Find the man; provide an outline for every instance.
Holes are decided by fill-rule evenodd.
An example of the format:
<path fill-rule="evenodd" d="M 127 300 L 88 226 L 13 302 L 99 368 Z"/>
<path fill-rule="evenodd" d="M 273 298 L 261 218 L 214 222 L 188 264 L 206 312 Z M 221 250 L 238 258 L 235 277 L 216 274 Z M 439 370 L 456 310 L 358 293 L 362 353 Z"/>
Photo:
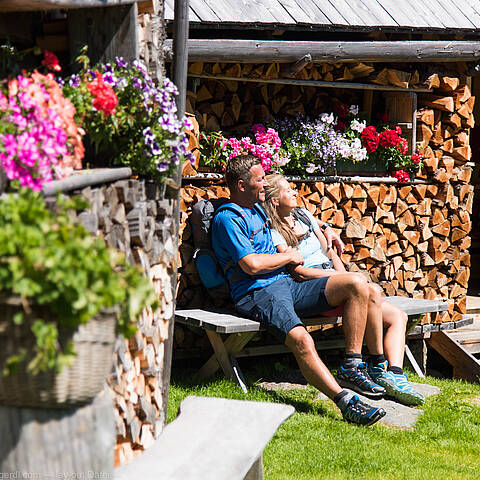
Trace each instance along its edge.
<path fill-rule="evenodd" d="M 232 297 L 239 313 L 259 321 L 280 338 L 294 354 L 301 370 L 308 382 L 324 393 L 337 404 L 345 420 L 362 425 L 372 425 L 385 415 L 385 411 L 362 402 L 357 395 L 341 388 L 317 354 L 313 340 L 298 317 L 314 316 L 343 304 L 343 324 L 346 340 L 346 355 L 358 356 L 361 352 L 367 316 L 368 291 L 358 276 L 352 276 L 348 282 L 338 282 L 334 276 L 310 280 L 306 282 L 295 282 L 283 267 L 302 265 L 303 259 L 297 250 L 290 248 L 282 253 L 277 253 L 272 241 L 270 229 L 264 212 L 257 204 L 265 200 L 265 174 L 259 159 L 250 155 L 242 155 L 231 159 L 227 167 L 225 176 L 231 195 L 231 202 L 241 207 L 242 213 L 224 206 L 215 216 L 212 226 L 212 243 L 215 253 L 229 280 Z M 385 392 L 383 388 L 372 383 L 358 370 L 358 382 L 369 387 L 372 394 Z"/>

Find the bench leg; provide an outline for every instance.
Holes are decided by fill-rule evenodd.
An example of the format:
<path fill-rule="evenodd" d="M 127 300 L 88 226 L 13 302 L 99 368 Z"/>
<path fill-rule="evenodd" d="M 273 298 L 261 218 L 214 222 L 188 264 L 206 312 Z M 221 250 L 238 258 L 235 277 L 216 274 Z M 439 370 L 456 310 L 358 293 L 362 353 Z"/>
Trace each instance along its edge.
<path fill-rule="evenodd" d="M 424 373 L 421 368 L 418 364 L 408 345 L 406 343 L 405 345 L 405 353 L 407 358 L 410 363 L 410 364 L 417 375 L 422 378 L 426 378 L 425 377 Z"/>
<path fill-rule="evenodd" d="M 206 331 L 215 353 L 210 358 L 201 368 L 198 373 L 198 378 L 207 378 L 213 375 L 221 367 L 224 373 L 227 378 L 235 380 L 236 376 L 231 363 L 230 356 L 234 356 L 241 351 L 246 344 L 255 336 L 257 332 L 244 332 L 236 334 L 232 334 L 223 342 L 220 335 L 214 331 Z"/>
<path fill-rule="evenodd" d="M 262 480 L 264 479 L 263 470 L 263 455 L 261 455 L 255 462 L 252 466 L 247 474 L 244 478 L 244 480 Z"/>

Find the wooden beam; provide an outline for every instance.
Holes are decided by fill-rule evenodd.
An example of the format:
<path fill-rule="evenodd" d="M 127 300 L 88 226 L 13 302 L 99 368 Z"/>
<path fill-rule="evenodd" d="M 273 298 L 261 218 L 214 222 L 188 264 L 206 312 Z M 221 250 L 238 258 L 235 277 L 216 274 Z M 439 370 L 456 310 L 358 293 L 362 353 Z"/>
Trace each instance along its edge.
<path fill-rule="evenodd" d="M 431 90 L 426 88 L 405 88 L 388 85 L 383 85 L 345 82 L 341 81 L 333 82 L 324 81 L 288 79 L 284 78 L 269 79 L 241 77 L 232 77 L 219 75 L 201 74 L 190 74 L 189 72 L 188 76 L 194 78 L 212 79 L 221 80 L 226 80 L 238 82 L 252 82 L 278 84 L 287 84 L 301 86 L 310 86 L 326 88 L 335 88 L 352 89 L 367 90 L 386 91 L 417 92 L 431 92 Z"/>
<path fill-rule="evenodd" d="M 190 39 L 188 43 L 189 59 L 194 62 L 200 61 L 209 62 L 213 61 L 243 63 L 294 62 L 306 55 L 310 54 L 314 63 L 345 62 L 424 62 L 475 61 L 480 60 L 480 41 L 378 41 L 356 42 L 249 40 L 227 39 Z M 171 50 L 171 41 L 167 40 L 164 45 Z"/>
<path fill-rule="evenodd" d="M 432 332 L 430 339 L 427 340 L 428 345 L 433 348 L 453 366 L 454 372 L 454 378 L 460 378 L 470 382 L 480 383 L 480 362 L 472 355 L 468 352 L 456 341 L 449 336 L 448 332 L 444 331 L 439 331 L 437 332 Z"/>

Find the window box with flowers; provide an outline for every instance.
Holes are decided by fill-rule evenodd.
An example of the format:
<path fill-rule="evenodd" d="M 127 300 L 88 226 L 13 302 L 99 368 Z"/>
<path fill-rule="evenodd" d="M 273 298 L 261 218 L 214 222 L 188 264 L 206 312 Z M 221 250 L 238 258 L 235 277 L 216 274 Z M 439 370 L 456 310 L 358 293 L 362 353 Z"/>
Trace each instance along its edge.
<path fill-rule="evenodd" d="M 229 158 L 242 153 L 250 153 L 260 158 L 265 171 L 277 170 L 285 174 L 303 177 L 323 175 L 332 175 L 344 172 L 391 172 L 401 182 L 409 180 L 421 165 L 421 158 L 420 154 L 407 155 L 408 145 L 399 127 L 394 130 L 385 125 L 377 130 L 375 126 L 368 126 L 355 105 L 349 106 L 340 103 L 335 112 L 325 113 L 314 119 L 304 116 L 275 120 L 270 127 L 258 124 L 252 126 L 253 137 L 231 138 L 226 137 L 220 132 L 201 133 L 200 146 L 202 165 L 223 170 Z"/>

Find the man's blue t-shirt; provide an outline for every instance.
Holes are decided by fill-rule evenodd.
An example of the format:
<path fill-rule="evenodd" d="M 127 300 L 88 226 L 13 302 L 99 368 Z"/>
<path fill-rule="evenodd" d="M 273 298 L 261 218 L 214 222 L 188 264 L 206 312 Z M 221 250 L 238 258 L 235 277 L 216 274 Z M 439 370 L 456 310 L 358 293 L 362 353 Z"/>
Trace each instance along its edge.
<path fill-rule="evenodd" d="M 239 274 L 238 260 L 252 253 L 263 254 L 276 254 L 277 250 L 273 243 L 270 229 L 256 208 L 262 209 L 258 205 L 252 209 L 235 206 L 243 211 L 243 215 L 224 207 L 215 215 L 212 225 L 212 247 L 219 262 L 223 269 L 233 260 L 233 264 L 227 269 L 226 276 L 229 280 L 236 271 L 235 278 L 239 277 L 237 281 L 230 282 L 231 295 L 235 301 L 251 290 L 267 286 L 286 275 L 283 268 L 264 274 L 253 276 L 245 275 L 244 279 Z M 259 230 L 250 241 L 251 234 Z"/>

